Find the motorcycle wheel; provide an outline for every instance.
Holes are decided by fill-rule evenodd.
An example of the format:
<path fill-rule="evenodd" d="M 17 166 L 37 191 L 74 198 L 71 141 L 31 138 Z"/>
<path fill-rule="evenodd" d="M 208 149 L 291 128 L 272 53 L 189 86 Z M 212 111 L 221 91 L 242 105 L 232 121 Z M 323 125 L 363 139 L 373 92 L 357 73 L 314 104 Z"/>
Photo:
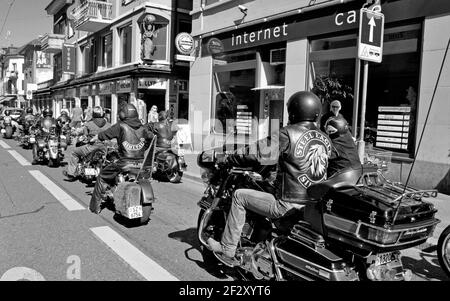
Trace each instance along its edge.
<path fill-rule="evenodd" d="M 143 205 L 142 207 L 143 211 L 143 215 L 140 219 L 140 224 L 143 225 L 147 224 L 149 222 L 151 213 L 153 209 L 153 207 L 150 203 L 149 205 Z"/>
<path fill-rule="evenodd" d="M 49 159 L 48 163 L 48 167 L 58 167 L 60 164 L 60 159 L 58 158 L 56 159 Z"/>
<path fill-rule="evenodd" d="M 168 176 L 169 181 L 172 183 L 180 183 L 181 179 L 183 175 L 183 172 L 179 171 L 172 170 L 172 171 Z"/>
<path fill-rule="evenodd" d="M 11 139 L 13 134 L 13 128 L 11 126 L 7 126 L 5 129 L 6 133 L 5 131 L 4 137 L 7 139 Z"/>
<path fill-rule="evenodd" d="M 450 277 L 450 226 L 448 226 L 441 234 L 439 237 L 437 248 L 437 254 L 439 262 L 442 268 L 446 274 Z"/>

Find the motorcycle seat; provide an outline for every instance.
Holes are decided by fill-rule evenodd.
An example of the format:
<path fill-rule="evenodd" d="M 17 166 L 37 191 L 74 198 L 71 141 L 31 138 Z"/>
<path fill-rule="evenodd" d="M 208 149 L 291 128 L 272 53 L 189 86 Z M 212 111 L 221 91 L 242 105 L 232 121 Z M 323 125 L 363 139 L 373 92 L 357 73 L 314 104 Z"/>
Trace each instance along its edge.
<path fill-rule="evenodd" d="M 333 175 L 333 176 L 323 182 L 316 184 L 310 186 L 307 190 L 307 194 L 314 200 L 319 200 L 323 198 L 330 190 L 336 190 L 345 187 L 350 187 L 355 186 L 362 174 L 362 169 L 358 169 L 346 168 Z"/>

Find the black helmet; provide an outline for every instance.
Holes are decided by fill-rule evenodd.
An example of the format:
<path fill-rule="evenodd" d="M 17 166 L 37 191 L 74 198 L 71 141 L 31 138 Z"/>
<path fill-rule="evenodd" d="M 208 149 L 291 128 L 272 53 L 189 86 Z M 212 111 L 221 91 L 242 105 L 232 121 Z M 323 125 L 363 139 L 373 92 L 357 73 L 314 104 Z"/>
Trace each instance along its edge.
<path fill-rule="evenodd" d="M 33 109 L 30 107 L 29 106 L 26 110 L 26 113 L 29 114 L 33 114 Z"/>
<path fill-rule="evenodd" d="M 4 112 L 5 116 L 9 116 L 10 115 L 10 111 L 9 110 L 5 110 Z"/>
<path fill-rule="evenodd" d="M 305 91 L 297 92 L 290 97 L 288 101 L 287 106 L 289 117 L 290 124 L 294 124 L 299 122 L 306 121 L 316 122 L 319 117 L 321 113 L 321 103 L 318 97 L 314 93 Z"/>
<path fill-rule="evenodd" d="M 330 138 L 335 138 L 347 133 L 349 130 L 348 123 L 344 118 L 340 117 L 331 117 L 326 121 L 325 125 L 325 129 Z"/>
<path fill-rule="evenodd" d="M 119 117 L 122 121 L 126 119 L 132 118 L 136 118 L 139 116 L 136 107 L 132 104 L 127 104 L 123 106 L 122 106 L 119 113 Z"/>
<path fill-rule="evenodd" d="M 95 118 L 101 118 L 105 116 L 104 111 L 102 107 L 100 106 L 95 106 L 93 109 L 92 113 L 92 117 Z"/>
<path fill-rule="evenodd" d="M 52 117 L 53 115 L 53 113 L 51 109 L 44 109 L 43 112 L 43 116 L 46 117 Z"/>

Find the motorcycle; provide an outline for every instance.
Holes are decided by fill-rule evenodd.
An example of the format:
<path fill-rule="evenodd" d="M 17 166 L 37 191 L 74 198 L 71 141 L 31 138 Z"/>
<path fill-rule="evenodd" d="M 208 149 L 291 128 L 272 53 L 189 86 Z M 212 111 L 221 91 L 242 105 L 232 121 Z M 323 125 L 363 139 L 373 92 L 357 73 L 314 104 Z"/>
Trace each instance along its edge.
<path fill-rule="evenodd" d="M 446 274 L 450 277 L 450 226 L 447 226 L 444 230 L 440 235 L 438 241 L 437 248 L 437 252 L 438 260 L 442 268 Z"/>
<path fill-rule="evenodd" d="M 97 178 L 102 168 L 104 167 L 118 158 L 117 149 L 116 147 L 106 146 L 106 145 L 100 149 L 94 151 L 87 156 L 81 159 L 77 166 L 75 176 L 79 178 L 82 182 L 88 185 L 92 185 L 93 181 Z"/>
<path fill-rule="evenodd" d="M 178 183 L 180 182 L 184 172 L 187 168 L 187 164 L 185 162 L 184 155 L 181 148 L 175 153 L 170 149 L 157 151 L 155 158 L 154 167 L 154 177 L 162 180 L 166 180 L 172 183 Z"/>
<path fill-rule="evenodd" d="M 64 157 L 63 151 L 66 146 L 60 142 L 60 137 L 57 133 L 55 124 L 48 129 L 43 129 L 39 131 L 36 137 L 36 142 L 32 145 L 33 150 L 37 155 L 38 161 L 43 162 L 47 162 L 49 167 L 58 167 L 63 159 Z"/>
<path fill-rule="evenodd" d="M 66 125 L 61 128 L 60 142 L 65 151 L 68 147 L 72 143 L 71 128 L 67 125 Z"/>
<path fill-rule="evenodd" d="M 15 129 L 13 125 L 13 118 L 10 116 L 4 116 L 2 126 L 1 132 L 6 139 L 11 139 L 14 133 Z"/>
<path fill-rule="evenodd" d="M 436 226 L 440 221 L 434 217 L 437 211 L 431 203 L 422 200 L 423 197 L 437 197 L 437 190 L 418 190 L 388 181 L 376 166 L 364 166 L 363 170 L 345 170 L 322 183 L 310 186 L 307 191 L 313 200 L 301 209 L 296 209 L 279 219 L 268 219 L 247 210 L 246 220 L 236 254 L 238 265 L 233 267 L 246 279 L 269 280 L 302 280 L 355 281 L 359 280 L 388 281 L 411 280 L 412 272 L 402 266 L 400 251 L 422 244 L 431 236 Z M 206 240 L 210 237 L 220 241 L 231 205 L 233 192 L 240 187 L 273 193 L 275 186 L 263 179 L 267 177 L 267 166 L 255 171 L 251 168 L 239 168 L 216 164 L 216 153 L 203 152 L 198 158 L 198 165 L 205 170 L 201 177 L 207 186 L 204 195 L 198 203 L 200 210 L 198 221 L 198 238 L 206 253 L 211 254 Z"/>
<path fill-rule="evenodd" d="M 138 161 L 128 163 L 116 177 L 114 186 L 108 188 L 105 194 L 106 202 L 114 204 L 114 211 L 120 216 L 132 222 L 141 225 L 147 224 L 153 209 L 153 204 L 155 199 L 151 183 L 152 179 L 153 167 L 152 163 L 154 159 L 154 144 L 155 140 L 154 138 L 142 162 Z"/>

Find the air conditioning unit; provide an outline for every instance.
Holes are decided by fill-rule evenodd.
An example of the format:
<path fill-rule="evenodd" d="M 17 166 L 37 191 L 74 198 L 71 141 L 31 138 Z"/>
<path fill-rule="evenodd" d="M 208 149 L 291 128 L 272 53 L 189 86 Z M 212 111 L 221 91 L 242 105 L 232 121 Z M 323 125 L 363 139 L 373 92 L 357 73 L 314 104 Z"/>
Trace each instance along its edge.
<path fill-rule="evenodd" d="M 286 62 L 286 48 L 279 48 L 281 49 L 276 49 L 270 50 L 270 64 L 273 65 L 285 64 Z"/>

